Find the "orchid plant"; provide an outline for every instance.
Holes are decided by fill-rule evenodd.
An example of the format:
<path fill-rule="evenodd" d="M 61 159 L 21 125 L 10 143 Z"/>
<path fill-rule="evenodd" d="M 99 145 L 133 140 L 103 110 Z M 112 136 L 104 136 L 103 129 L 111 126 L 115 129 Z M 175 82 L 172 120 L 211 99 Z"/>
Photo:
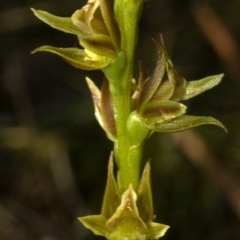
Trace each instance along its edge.
<path fill-rule="evenodd" d="M 79 218 L 85 227 L 90 229 L 94 234 L 99 235 L 111 240 L 118 239 L 140 240 L 157 239 L 163 236 L 170 226 L 153 222 L 154 218 L 150 177 L 150 165 L 148 161 L 140 179 L 140 164 L 142 156 L 142 151 L 145 140 L 155 132 L 166 133 L 180 131 L 205 124 L 211 124 L 216 125 L 226 130 L 222 123 L 211 117 L 185 115 L 187 107 L 180 102 L 196 96 L 218 84 L 222 80 L 223 74 L 211 76 L 195 81 L 186 81 L 175 68 L 169 56 L 162 36 L 154 41 L 158 55 L 155 68 L 152 74 L 148 75 L 143 63 L 139 61 L 139 74 L 136 80 L 133 75 L 134 59 L 138 33 L 138 23 L 145 0 L 140 0 L 90 0 L 82 8 L 74 12 L 71 17 L 58 17 L 43 11 L 31 9 L 37 17 L 55 29 L 78 36 L 80 48 L 59 48 L 51 46 L 43 46 L 36 49 L 32 53 L 43 51 L 55 54 L 76 68 L 87 70 L 103 70 L 104 78 L 100 90 L 91 79 L 85 78 L 93 99 L 96 118 L 108 137 L 114 143 L 114 148 L 110 156 L 108 171 L 108 178 L 102 206 L 101 214 L 88 216 Z M 117 166 L 117 177 L 113 174 L 114 159 Z"/>

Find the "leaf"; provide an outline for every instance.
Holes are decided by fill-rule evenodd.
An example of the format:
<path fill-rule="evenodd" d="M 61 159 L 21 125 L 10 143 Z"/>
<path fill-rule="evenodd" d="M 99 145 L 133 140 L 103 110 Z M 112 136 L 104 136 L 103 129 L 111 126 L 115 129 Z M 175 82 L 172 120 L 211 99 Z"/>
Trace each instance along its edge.
<path fill-rule="evenodd" d="M 181 100 L 186 100 L 202 93 L 205 91 L 210 89 L 219 84 L 224 74 L 218 74 L 220 75 L 215 75 L 204 78 L 200 80 L 187 82 L 186 86 L 184 87 L 181 86 L 175 90 L 174 94 L 171 99 L 174 100 L 180 101 Z"/>
<path fill-rule="evenodd" d="M 144 169 L 140 183 L 138 189 L 137 193 L 138 197 L 137 204 L 139 212 L 139 214 L 142 220 L 146 223 L 153 220 L 153 207 L 152 198 L 151 183 L 150 162 L 148 161 Z"/>
<path fill-rule="evenodd" d="M 108 219 L 114 214 L 121 201 L 121 197 L 118 189 L 116 183 L 113 172 L 113 164 L 114 166 L 113 157 L 113 153 L 111 152 L 109 161 L 108 170 L 108 175 L 106 187 L 104 195 L 104 197 L 101 212 L 102 215 Z"/>
<path fill-rule="evenodd" d="M 79 68 L 85 70 L 95 70 L 104 68 L 110 64 L 111 59 L 105 57 L 97 56 L 96 57 L 96 58 L 91 59 L 91 56 L 84 51 L 84 50 L 76 48 L 58 48 L 50 46 L 43 46 L 34 50 L 32 53 L 41 52 L 39 51 L 49 52 L 57 55 L 74 67 Z"/>
<path fill-rule="evenodd" d="M 78 218 L 78 219 L 85 227 L 89 229 L 96 235 L 98 235 L 106 237 L 106 235 L 108 231 L 108 229 L 105 224 L 106 224 L 106 220 L 107 221 L 105 217 L 101 215 L 89 215 L 91 216 L 87 216 Z"/>
<path fill-rule="evenodd" d="M 150 78 L 143 86 L 141 93 L 140 91 L 139 104 L 139 109 L 141 109 L 153 96 L 161 82 L 164 75 L 165 70 L 166 58 L 166 57 L 163 50 L 162 51 L 161 45 L 157 44 L 158 54 L 158 58 L 156 66 L 152 76 Z"/>
<path fill-rule="evenodd" d="M 74 25 L 70 17 L 60 17 L 56 16 L 44 11 L 38 10 L 31 8 L 31 9 L 37 18 L 38 18 L 47 24 L 51 26 L 51 27 L 64 32 L 76 35 L 84 35 L 85 33 L 81 31 L 78 27 Z"/>
<path fill-rule="evenodd" d="M 227 131 L 224 125 L 220 122 L 214 118 L 210 117 L 200 116 L 191 116 L 185 115 L 179 117 L 162 122 L 154 121 L 156 122 L 146 121 L 145 123 L 147 127 L 153 131 L 158 132 L 175 132 L 184 130 L 198 126 L 202 125 L 209 124 L 215 125 L 222 128 L 223 130 L 227 132 Z"/>
<path fill-rule="evenodd" d="M 165 121 L 169 119 L 175 118 L 179 116 L 184 114 L 186 111 L 186 106 L 182 104 L 175 101 L 167 100 L 153 100 L 146 104 L 146 105 L 143 110 L 139 113 L 143 120 L 144 118 L 144 123 L 149 122 L 156 122 L 160 123 Z"/>

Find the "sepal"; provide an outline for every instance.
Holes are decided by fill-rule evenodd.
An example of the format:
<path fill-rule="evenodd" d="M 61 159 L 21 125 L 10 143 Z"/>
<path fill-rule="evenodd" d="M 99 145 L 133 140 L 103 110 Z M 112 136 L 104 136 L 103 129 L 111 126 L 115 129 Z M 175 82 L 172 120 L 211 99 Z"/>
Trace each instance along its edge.
<path fill-rule="evenodd" d="M 99 235 L 105 237 L 107 232 L 108 232 L 108 229 L 106 225 L 106 218 L 104 216 L 100 215 L 89 215 L 91 216 L 81 217 L 77 219 L 87 228 L 92 231 L 95 235 Z"/>
<path fill-rule="evenodd" d="M 164 236 L 166 232 L 169 228 L 169 226 L 167 225 L 156 223 L 154 222 L 150 222 L 149 224 L 149 228 L 145 232 L 146 239 L 157 239 Z"/>
<path fill-rule="evenodd" d="M 81 29 L 74 25 L 71 18 L 67 17 L 60 17 L 56 16 L 44 11 L 38 10 L 31 8 L 35 16 L 47 24 L 51 26 L 51 27 L 64 32 L 67 33 L 73 34 L 78 36 L 84 34 L 81 30 Z"/>
<path fill-rule="evenodd" d="M 114 120 L 113 113 L 114 115 L 113 109 L 111 96 L 109 92 L 108 85 L 105 78 L 102 87 L 102 92 L 101 92 L 91 79 L 87 77 L 86 80 L 88 86 L 91 93 L 94 105 L 95 115 L 95 116 L 99 123 L 102 128 L 103 128 L 107 135 L 110 140 L 115 141 L 116 137 L 115 121 Z"/>
<path fill-rule="evenodd" d="M 205 78 L 199 80 L 186 82 L 185 86 L 183 86 L 183 84 L 177 87 L 176 88 L 174 93 L 172 97 L 170 98 L 173 100 L 179 101 L 188 99 L 196 96 L 214 87 L 219 84 L 224 75 L 225 74 L 221 74 L 217 75 L 209 76 Z"/>
<path fill-rule="evenodd" d="M 59 56 L 64 60 L 74 67 L 79 68 L 85 70 L 95 70 L 104 68 L 109 65 L 110 61 L 111 63 L 111 58 L 100 56 L 97 55 L 90 51 L 76 48 L 58 48 L 51 46 L 42 46 L 32 51 L 32 53 L 41 52 L 49 52 Z"/>
<path fill-rule="evenodd" d="M 105 131 L 106 131 L 108 136 L 111 136 L 110 140 L 115 141 L 116 139 L 116 127 L 114 115 L 114 109 L 112 97 L 109 88 L 109 84 L 108 80 L 104 77 L 104 78 L 101 89 L 102 96 L 101 99 L 101 114 L 103 122 L 105 127 Z"/>
<path fill-rule="evenodd" d="M 102 205 L 101 214 L 108 219 L 114 214 L 121 201 L 121 196 L 116 183 L 114 176 L 113 169 L 114 163 L 113 156 L 113 152 L 111 152 L 109 160 L 108 170 L 108 174 L 106 187 L 104 195 L 103 203 Z"/>
<path fill-rule="evenodd" d="M 174 132 L 181 131 L 195 127 L 208 124 L 215 125 L 222 128 L 226 133 L 228 131 L 227 130 L 223 124 L 214 118 L 212 117 L 198 116 L 194 116 L 184 115 L 179 117 L 167 120 L 163 122 L 161 121 L 152 121 L 145 119 L 144 118 L 144 122 L 149 129 L 156 132 Z"/>
<path fill-rule="evenodd" d="M 92 96 L 93 102 L 94 104 L 95 116 L 99 123 L 102 128 L 104 128 L 102 119 L 101 114 L 101 92 L 98 88 L 90 78 L 86 77 L 86 81 Z"/>
<path fill-rule="evenodd" d="M 151 183 L 151 179 L 150 162 L 148 161 L 145 166 L 140 183 L 138 189 L 137 194 L 138 196 L 137 205 L 140 210 L 140 215 L 144 222 L 152 221 L 153 219 L 153 207 L 152 196 Z"/>

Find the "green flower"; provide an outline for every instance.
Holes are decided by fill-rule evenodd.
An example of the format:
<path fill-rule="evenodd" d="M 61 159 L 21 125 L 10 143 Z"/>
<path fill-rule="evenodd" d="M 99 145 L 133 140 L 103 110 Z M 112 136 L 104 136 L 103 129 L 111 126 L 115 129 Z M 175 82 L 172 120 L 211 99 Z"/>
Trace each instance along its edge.
<path fill-rule="evenodd" d="M 108 0 L 89 0 L 87 4 L 82 8 L 78 10 L 70 17 L 58 17 L 43 11 L 31 9 L 37 17 L 54 28 L 64 32 L 76 35 L 79 40 L 79 44 L 85 49 L 73 48 L 58 48 L 50 46 L 43 46 L 34 50 L 33 53 L 41 51 L 50 52 L 59 56 L 75 67 L 86 70 L 91 70 L 102 69 L 109 65 L 119 51 L 119 31 L 116 23 L 114 19 L 112 9 Z"/>
<path fill-rule="evenodd" d="M 150 180 L 150 163 L 146 164 L 137 192 L 134 191 L 131 184 L 127 190 L 121 196 L 114 178 L 113 171 L 113 156 L 111 155 L 109 163 L 107 184 L 104 197 L 101 214 L 83 217 L 78 219 L 83 223 L 85 227 L 90 229 L 97 235 L 103 236 L 111 240 L 120 240 L 124 239 L 133 240 L 144 240 L 157 239 L 163 236 L 169 227 L 169 226 L 153 222 L 154 217 L 153 212 L 152 196 Z"/>
<path fill-rule="evenodd" d="M 158 49 L 158 58 L 156 66 L 152 76 L 147 76 L 146 72 L 142 63 L 139 64 L 140 68 L 140 74 L 138 84 L 133 81 L 132 109 L 133 109 L 132 117 L 137 120 L 138 126 L 140 121 L 146 128 L 152 131 L 159 132 L 173 132 L 180 131 L 204 124 L 211 124 L 216 125 L 226 130 L 225 126 L 217 120 L 211 117 L 201 116 L 193 116 L 185 115 L 187 108 L 186 106 L 179 102 L 193 97 L 217 85 L 221 81 L 223 74 L 216 75 L 207 77 L 200 80 L 187 82 L 175 69 L 169 57 L 162 38 L 160 43 L 156 44 Z"/>

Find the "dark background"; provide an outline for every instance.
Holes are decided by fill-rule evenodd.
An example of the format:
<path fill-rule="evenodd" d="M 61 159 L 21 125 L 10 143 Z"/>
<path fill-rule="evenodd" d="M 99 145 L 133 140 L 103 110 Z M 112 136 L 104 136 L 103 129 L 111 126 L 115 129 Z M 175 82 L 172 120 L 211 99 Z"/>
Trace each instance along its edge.
<path fill-rule="evenodd" d="M 89 214 L 99 214 L 106 180 L 106 172 L 108 157 L 113 145 L 108 141 L 94 118 L 91 97 L 84 79 L 87 75 L 99 85 L 102 79 L 102 73 L 97 71 L 93 72 L 80 71 L 68 65 L 57 57 L 47 53 L 29 55 L 33 49 L 42 45 L 52 45 L 58 47 L 73 47 L 79 45 L 74 35 L 65 34 L 51 28 L 34 17 L 29 7 L 45 10 L 60 16 L 69 16 L 86 2 L 81 0 L 55 0 L 45 1 L 23 0 L 2 0 L 0 4 L 0 182 L 0 240 L 60 240 L 91 239 L 96 238 L 78 222 L 77 217 Z M 174 134 L 155 134 L 147 141 L 143 161 L 152 158 L 153 172 L 152 176 L 156 221 L 172 226 L 163 239 L 170 240 L 240 240 L 240 120 L 240 53 L 239 49 L 240 37 L 240 0 L 215 0 L 201 1 L 179 0 L 149 0 L 145 4 L 140 24 L 140 32 L 136 58 L 142 60 L 151 74 L 156 60 L 156 50 L 151 39 L 158 37 L 162 33 L 175 66 L 187 80 L 195 80 L 210 75 L 225 73 L 222 83 L 215 88 L 188 102 L 188 114 L 212 116 L 224 123 L 228 129 L 228 135 L 215 126 L 205 126 Z"/>

